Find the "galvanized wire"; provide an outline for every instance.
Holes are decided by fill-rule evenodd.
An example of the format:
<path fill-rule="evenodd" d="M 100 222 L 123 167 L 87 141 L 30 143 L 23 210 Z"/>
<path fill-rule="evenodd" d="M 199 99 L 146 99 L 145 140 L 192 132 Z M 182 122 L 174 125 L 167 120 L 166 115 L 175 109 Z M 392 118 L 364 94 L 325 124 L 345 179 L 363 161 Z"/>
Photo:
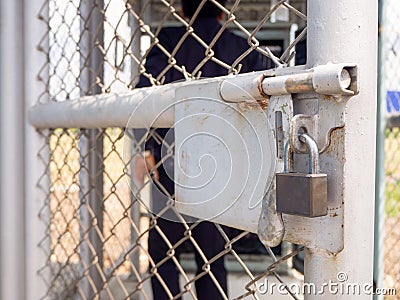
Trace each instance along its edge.
<path fill-rule="evenodd" d="M 177 299 L 181 296 L 196 299 L 195 283 L 204 276 L 210 277 L 223 299 L 261 298 L 256 285 L 266 278 L 274 277 L 277 282 L 285 283 L 286 277 L 280 275 L 282 265 L 290 266 L 290 260 L 304 248 L 294 250 L 289 246 L 282 247 L 281 253 L 276 256 L 270 248 L 263 248 L 264 256 L 269 258 L 262 272 L 252 270 L 238 246 L 251 238 L 249 233 L 214 224 L 225 244 L 222 252 L 208 258 L 193 233 L 201 221 L 187 222 L 174 206 L 174 195 L 170 195 L 164 209 L 159 214 L 153 214 L 150 208 L 150 190 L 153 181 L 165 194 L 169 194 L 151 170 L 142 184 L 135 181 L 134 164 L 140 162 L 145 138 L 138 138 L 132 131 L 121 128 L 103 128 L 96 130 L 65 128 L 42 131 L 47 140 L 39 156 L 44 165 L 44 172 L 38 183 L 45 187 L 48 181 L 51 189 L 44 189 L 45 197 L 39 216 L 47 228 L 40 245 L 47 256 L 47 262 L 40 271 L 48 289 L 43 292 L 43 299 L 138 299 L 153 299 L 150 284 L 151 278 L 157 278 L 171 299 Z M 284 68 L 293 62 L 295 45 L 306 33 L 305 1 L 277 1 L 272 7 L 264 1 L 229 1 L 225 8 L 214 0 L 210 0 L 224 12 L 222 27 L 209 44 L 202 40 L 192 26 L 197 17 L 198 12 L 189 20 L 180 15 L 179 1 L 65 0 L 44 1 L 43 11 L 39 13 L 39 21 L 48 23 L 48 36 L 38 43 L 38 50 L 46 53 L 49 62 L 38 73 L 44 87 L 43 97 L 37 100 L 65 101 L 99 93 L 122 92 L 135 88 L 140 76 L 148 78 L 153 86 L 163 84 L 168 70 L 175 69 L 188 78 L 200 78 L 202 68 L 209 60 L 226 69 L 226 74 L 240 72 L 244 59 L 255 51 L 269 58 L 275 67 Z M 258 36 L 270 23 L 270 18 L 279 11 L 287 11 L 291 23 L 297 23 L 302 30 L 298 37 L 278 54 L 262 43 Z M 248 49 L 236 58 L 231 65 L 215 55 L 213 47 L 225 30 L 235 30 L 247 39 Z M 235 262 L 239 267 L 240 274 L 245 280 L 239 294 L 226 294 L 214 275 L 212 265 L 221 258 Z M 189 36 L 195 39 L 204 52 L 204 58 L 190 73 L 176 58 L 177 51 Z M 166 211 L 173 212 L 184 228 L 182 236 L 178 241 L 170 241 L 159 223 Z M 171 260 L 181 277 L 181 292 L 173 295 L 157 269 Z M 159 41 L 158 36 L 162 28 L 171 23 L 186 27 L 186 32 L 175 46 L 170 48 Z M 150 230 L 156 230 L 169 248 L 163 260 L 155 262 L 149 253 L 148 239 Z M 202 271 L 196 274 L 183 264 L 176 250 L 184 246 L 199 254 L 203 262 Z M 158 74 L 150 74 L 146 68 L 146 59 L 152 47 L 157 47 L 170 63 Z M 162 141 L 170 150 L 159 163 L 173 156 L 173 144 Z M 161 138 L 152 128 L 146 134 L 157 140 Z M 295 300 L 300 295 L 290 293 Z M 231 280 L 227 285 L 238 284 Z M 50 14 L 45 13 L 48 5 Z"/>
<path fill-rule="evenodd" d="M 380 233 L 385 235 L 384 244 L 384 287 L 390 288 L 394 288 L 398 291 L 400 288 L 400 268 L 399 264 L 400 258 L 400 235 L 398 229 L 400 225 L 400 176 L 399 172 L 400 164 L 398 158 L 399 157 L 398 153 L 400 149 L 400 127 L 393 128 L 388 128 L 386 132 L 385 149 L 385 154 L 386 190 L 385 221 L 384 232 Z"/>

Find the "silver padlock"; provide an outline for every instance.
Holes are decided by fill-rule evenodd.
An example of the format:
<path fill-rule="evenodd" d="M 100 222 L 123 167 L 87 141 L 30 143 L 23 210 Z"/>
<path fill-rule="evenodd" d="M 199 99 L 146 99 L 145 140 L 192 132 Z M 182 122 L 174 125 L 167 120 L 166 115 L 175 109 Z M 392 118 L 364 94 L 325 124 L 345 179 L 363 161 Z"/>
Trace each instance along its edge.
<path fill-rule="evenodd" d="M 299 173 L 293 172 L 293 152 L 289 143 L 285 146 L 284 169 L 284 173 L 276 173 L 276 203 L 277 211 L 282 213 L 310 217 L 317 217 L 327 215 L 328 198 L 327 193 L 327 174 L 323 174 L 319 173 L 319 156 L 318 147 L 314 139 L 307 134 L 301 134 L 299 139 L 307 145 L 309 156 L 309 173 Z"/>

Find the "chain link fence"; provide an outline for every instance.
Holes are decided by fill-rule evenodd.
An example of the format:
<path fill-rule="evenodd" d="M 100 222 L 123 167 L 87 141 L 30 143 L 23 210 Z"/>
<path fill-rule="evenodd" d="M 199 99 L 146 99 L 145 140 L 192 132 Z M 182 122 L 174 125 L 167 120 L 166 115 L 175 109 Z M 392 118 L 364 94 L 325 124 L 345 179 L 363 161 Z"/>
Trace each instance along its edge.
<path fill-rule="evenodd" d="M 384 216 L 380 216 L 384 221 L 383 232 L 378 233 L 384 235 L 384 245 L 379 245 L 380 249 L 375 250 L 384 252 L 384 270 L 383 285 L 386 287 L 392 287 L 399 291 L 400 289 L 400 269 L 399 265 L 400 257 L 400 234 L 398 229 L 400 225 L 400 178 L 399 174 L 400 164 L 398 153 L 400 149 L 400 101 L 400 61 L 399 57 L 400 53 L 400 31 L 397 25 L 400 19 L 400 5 L 395 1 L 383 1 L 382 10 L 382 17 L 380 34 L 381 36 L 381 63 L 380 67 L 382 71 L 380 80 L 383 98 L 381 101 L 386 101 L 386 115 L 387 119 L 385 135 L 384 149 L 385 159 L 384 163 L 385 173 L 385 199 L 386 197 Z"/>
<path fill-rule="evenodd" d="M 206 221 L 188 220 L 175 209 L 173 192 L 159 176 L 162 169 L 174 156 L 174 143 L 166 138 L 164 132 L 154 129 L 141 133 L 123 128 L 58 128 L 40 132 L 47 138 L 40 155 L 46 169 L 38 184 L 50 182 L 39 216 L 46 226 L 41 246 L 47 257 L 46 265 L 39 271 L 48 287 L 42 299 L 153 299 L 151 282 L 169 299 L 203 299 L 201 288 L 205 281 L 220 299 L 259 299 L 264 297 L 257 289 L 258 284 L 269 278 L 286 286 L 289 298 L 300 298 L 287 287 L 291 279 L 286 275 L 291 266 L 293 257 L 304 249 L 285 244 L 273 249 L 263 246 L 253 234 Z M 144 79 L 150 86 L 170 83 L 169 74 L 179 74 L 180 79 L 196 79 L 202 77 L 210 65 L 219 70 L 218 76 L 249 70 L 251 59 L 259 55 L 264 69 L 270 67 L 283 67 L 294 64 L 295 46 L 306 34 L 305 1 L 228 1 L 225 5 L 215 0 L 201 1 L 200 6 L 209 5 L 222 11 L 221 19 L 217 29 L 206 37 L 197 24 L 202 15 L 197 8 L 191 18 L 185 18 L 181 12 L 180 1 L 100 0 L 50 0 L 45 2 L 38 19 L 48 25 L 49 46 L 45 44 L 46 37 L 38 45 L 39 50 L 46 53 L 48 61 L 38 75 L 45 88 L 42 97 L 37 101 L 67 101 L 101 93 L 121 93 L 135 88 Z M 241 51 L 228 58 L 213 50 L 221 47 L 228 31 L 241 36 Z M 195 44 L 202 54 L 190 67 L 181 63 L 179 51 L 189 43 Z M 152 162 L 145 145 L 149 140 L 163 145 L 165 152 Z M 388 205 L 388 223 L 395 222 L 398 208 L 394 192 L 389 193 L 392 198 Z M 156 185 L 165 198 L 163 207 L 155 211 L 151 199 Z M 173 42 L 171 36 L 165 36 L 164 27 L 179 27 L 181 34 Z M 393 147 L 398 133 L 397 129 L 388 134 L 387 147 Z M 165 220 L 171 215 L 180 222 L 172 232 Z M 160 68 L 151 68 L 152 58 L 155 54 L 159 56 Z M 392 165 L 392 179 L 398 174 L 392 160 L 388 162 L 388 171 Z M 170 271 L 178 278 L 180 287 L 173 286 Z M 257 253 L 264 258 L 255 261 L 248 253 Z M 241 279 L 231 274 L 234 265 Z M 261 270 L 250 265 L 263 263 Z M 391 180 L 387 185 L 395 187 L 397 181 Z M 228 268 L 227 285 L 223 272 Z M 218 246 L 210 248 L 209 244 L 215 242 Z"/>
<path fill-rule="evenodd" d="M 392 287 L 399 291 L 400 287 L 400 269 L 398 263 L 400 259 L 400 237 L 398 229 L 400 222 L 400 180 L 398 172 L 399 167 L 398 154 L 396 154 L 400 148 L 400 128 L 397 126 L 393 128 L 388 128 L 386 132 L 385 150 L 386 160 L 385 158 L 386 182 L 386 199 L 385 212 L 386 216 L 384 233 L 385 237 L 384 248 L 384 287 Z"/>

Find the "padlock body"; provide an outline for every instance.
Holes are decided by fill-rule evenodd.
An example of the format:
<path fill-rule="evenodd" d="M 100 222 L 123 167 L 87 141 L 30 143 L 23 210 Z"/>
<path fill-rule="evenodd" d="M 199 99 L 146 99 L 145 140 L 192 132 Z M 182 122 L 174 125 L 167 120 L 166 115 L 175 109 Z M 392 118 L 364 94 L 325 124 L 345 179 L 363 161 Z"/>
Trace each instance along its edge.
<path fill-rule="evenodd" d="M 276 204 L 278 212 L 309 217 L 317 217 L 327 215 L 327 174 L 288 173 L 276 173 Z"/>

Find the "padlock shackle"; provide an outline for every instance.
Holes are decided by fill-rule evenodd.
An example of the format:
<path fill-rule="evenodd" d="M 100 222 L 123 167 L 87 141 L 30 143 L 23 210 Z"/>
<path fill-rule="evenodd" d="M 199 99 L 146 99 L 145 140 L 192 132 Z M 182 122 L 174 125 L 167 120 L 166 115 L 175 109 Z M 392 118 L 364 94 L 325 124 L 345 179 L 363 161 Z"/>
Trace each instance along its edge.
<path fill-rule="evenodd" d="M 306 133 L 304 133 L 299 135 L 299 140 L 304 143 L 305 143 L 308 149 L 309 157 L 309 173 L 311 174 L 315 174 L 319 173 L 320 168 L 319 163 L 319 152 L 318 147 L 316 142 L 311 136 Z"/>

